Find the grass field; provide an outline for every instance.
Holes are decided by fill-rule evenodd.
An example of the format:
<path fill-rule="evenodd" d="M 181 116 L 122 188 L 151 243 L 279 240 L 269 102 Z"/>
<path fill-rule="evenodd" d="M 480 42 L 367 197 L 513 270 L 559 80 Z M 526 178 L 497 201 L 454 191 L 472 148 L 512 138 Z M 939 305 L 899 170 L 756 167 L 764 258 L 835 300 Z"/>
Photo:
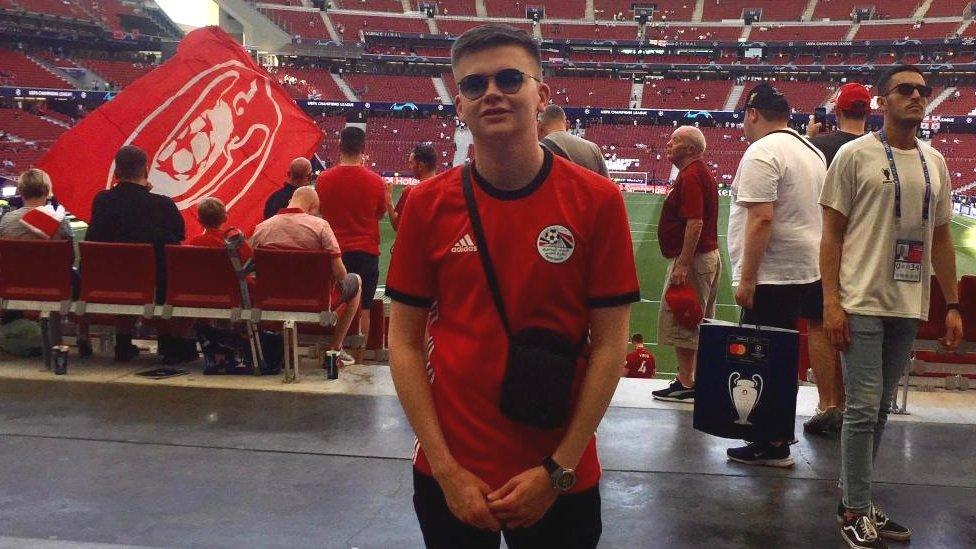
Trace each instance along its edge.
<path fill-rule="evenodd" d="M 666 262 L 660 252 L 657 237 L 657 225 L 664 196 L 627 193 L 625 196 L 641 287 L 642 301 L 632 307 L 631 324 L 631 333 L 642 333 L 657 361 L 658 374 L 671 374 L 676 370 L 674 350 L 669 347 L 657 347 L 657 320 L 659 304 L 663 289 Z M 729 212 L 729 198 L 723 197 L 720 201 L 720 211 L 718 223 L 719 245 L 723 263 L 722 277 L 718 294 L 716 315 L 719 319 L 732 320 L 738 318 L 738 310 L 734 303 L 730 280 L 730 268 L 725 236 Z M 959 276 L 966 274 L 976 274 L 976 220 L 956 215 L 951 225 L 957 250 L 957 269 Z M 388 220 L 383 220 L 381 233 L 383 241 L 381 261 L 381 281 L 385 280 L 390 257 L 389 251 L 394 235 Z"/>

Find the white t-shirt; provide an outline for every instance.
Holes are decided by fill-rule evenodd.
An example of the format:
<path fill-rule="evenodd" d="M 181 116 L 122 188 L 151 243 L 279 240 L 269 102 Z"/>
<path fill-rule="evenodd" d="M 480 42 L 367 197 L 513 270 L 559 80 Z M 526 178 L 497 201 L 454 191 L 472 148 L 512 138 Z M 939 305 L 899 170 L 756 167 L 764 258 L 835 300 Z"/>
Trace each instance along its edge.
<path fill-rule="evenodd" d="M 932 237 L 934 228 L 950 222 L 952 213 L 950 178 L 944 158 L 938 151 L 921 141 L 917 144 L 925 155 L 931 182 L 931 198 L 928 223 L 923 226 L 924 178 L 918 151 L 892 148 L 901 186 L 901 221 L 897 221 L 894 210 L 894 186 L 884 148 L 876 134 L 870 133 L 842 146 L 831 165 L 819 203 L 845 215 L 848 219 L 842 250 L 839 278 L 841 305 L 848 314 L 927 319 L 929 306 Z M 898 240 L 923 242 L 920 282 L 895 281 L 894 264 Z"/>
<path fill-rule="evenodd" d="M 793 130 L 768 134 L 750 145 L 741 159 L 731 189 L 732 197 L 727 238 L 732 268 L 732 285 L 738 285 L 741 275 L 749 203 L 773 203 L 774 212 L 769 243 L 760 263 L 757 275 L 757 284 L 785 285 L 810 283 L 819 280 L 819 248 L 822 226 L 822 220 L 818 200 L 826 173 L 826 163 L 822 153 Z"/>

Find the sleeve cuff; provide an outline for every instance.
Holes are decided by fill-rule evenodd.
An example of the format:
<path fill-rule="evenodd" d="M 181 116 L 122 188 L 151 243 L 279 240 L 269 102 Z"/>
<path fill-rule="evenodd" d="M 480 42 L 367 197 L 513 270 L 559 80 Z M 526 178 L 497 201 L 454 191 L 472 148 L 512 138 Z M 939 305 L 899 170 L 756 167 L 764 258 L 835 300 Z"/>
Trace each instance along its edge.
<path fill-rule="evenodd" d="M 628 293 L 614 296 L 590 298 L 587 302 L 587 305 L 592 308 L 605 308 L 614 307 L 639 302 L 641 298 L 639 290 Z"/>
<path fill-rule="evenodd" d="M 404 293 L 392 288 L 388 287 L 385 290 L 385 295 L 390 298 L 390 299 L 410 306 L 422 308 L 429 308 L 433 305 L 434 301 L 433 299 L 415 296 L 410 294 Z"/>

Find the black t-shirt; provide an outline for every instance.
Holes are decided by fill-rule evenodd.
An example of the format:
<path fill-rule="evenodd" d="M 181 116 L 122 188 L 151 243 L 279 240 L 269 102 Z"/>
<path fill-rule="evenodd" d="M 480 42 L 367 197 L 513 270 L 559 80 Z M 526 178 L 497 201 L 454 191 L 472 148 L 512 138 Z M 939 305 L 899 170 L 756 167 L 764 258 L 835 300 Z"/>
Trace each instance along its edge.
<path fill-rule="evenodd" d="M 841 146 L 861 136 L 841 131 L 840 130 L 827 134 L 821 134 L 811 139 L 811 143 L 823 152 L 826 158 L 828 167 Z"/>

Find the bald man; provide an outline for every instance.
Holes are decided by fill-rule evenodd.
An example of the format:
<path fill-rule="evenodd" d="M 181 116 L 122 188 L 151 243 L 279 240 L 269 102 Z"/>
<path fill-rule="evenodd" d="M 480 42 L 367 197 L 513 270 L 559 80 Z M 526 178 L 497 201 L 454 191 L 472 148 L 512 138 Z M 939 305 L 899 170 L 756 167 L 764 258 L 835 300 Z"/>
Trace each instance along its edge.
<path fill-rule="evenodd" d="M 658 226 L 658 239 L 662 253 L 669 261 L 659 313 L 659 345 L 675 346 L 679 369 L 675 380 L 668 388 L 651 392 L 655 399 L 675 402 L 694 403 L 694 382 L 698 341 L 698 327 L 681 318 L 667 305 L 668 288 L 687 285 L 693 289 L 706 318 L 714 318 L 716 295 L 721 269 L 721 262 L 717 246 L 718 187 L 715 179 L 702 159 L 706 146 L 705 137 L 697 127 L 683 125 L 673 132 L 666 149 L 668 158 L 679 171 L 666 197 Z"/>
<path fill-rule="evenodd" d="M 277 214 L 257 225 L 250 244 L 255 248 L 259 247 L 324 251 L 330 255 L 333 280 L 337 282 L 341 304 L 352 303 L 353 307 L 342 305 L 330 348 L 342 352 L 342 343 L 357 312 L 361 288 L 361 281 L 358 275 L 348 274 L 341 258 L 341 251 L 337 240 L 329 223 L 317 215 L 319 211 L 319 199 L 315 190 L 309 186 L 297 187 L 286 208 L 281 209 Z M 351 357 L 343 352 L 339 359 L 345 366 L 353 363 Z"/>
<path fill-rule="evenodd" d="M 312 166 L 310 161 L 302 156 L 293 160 L 289 168 L 287 176 L 288 178 L 283 187 L 270 195 L 266 202 L 264 209 L 264 219 L 268 219 L 275 215 L 280 210 L 288 205 L 296 189 L 309 185 L 312 177 Z"/>
<path fill-rule="evenodd" d="M 554 153 L 603 176 L 608 178 L 608 170 L 603 156 L 599 147 L 594 143 L 574 135 L 568 131 L 569 124 L 563 109 L 557 105 L 552 104 L 546 107 L 539 121 L 539 133 L 542 146 Z"/>

